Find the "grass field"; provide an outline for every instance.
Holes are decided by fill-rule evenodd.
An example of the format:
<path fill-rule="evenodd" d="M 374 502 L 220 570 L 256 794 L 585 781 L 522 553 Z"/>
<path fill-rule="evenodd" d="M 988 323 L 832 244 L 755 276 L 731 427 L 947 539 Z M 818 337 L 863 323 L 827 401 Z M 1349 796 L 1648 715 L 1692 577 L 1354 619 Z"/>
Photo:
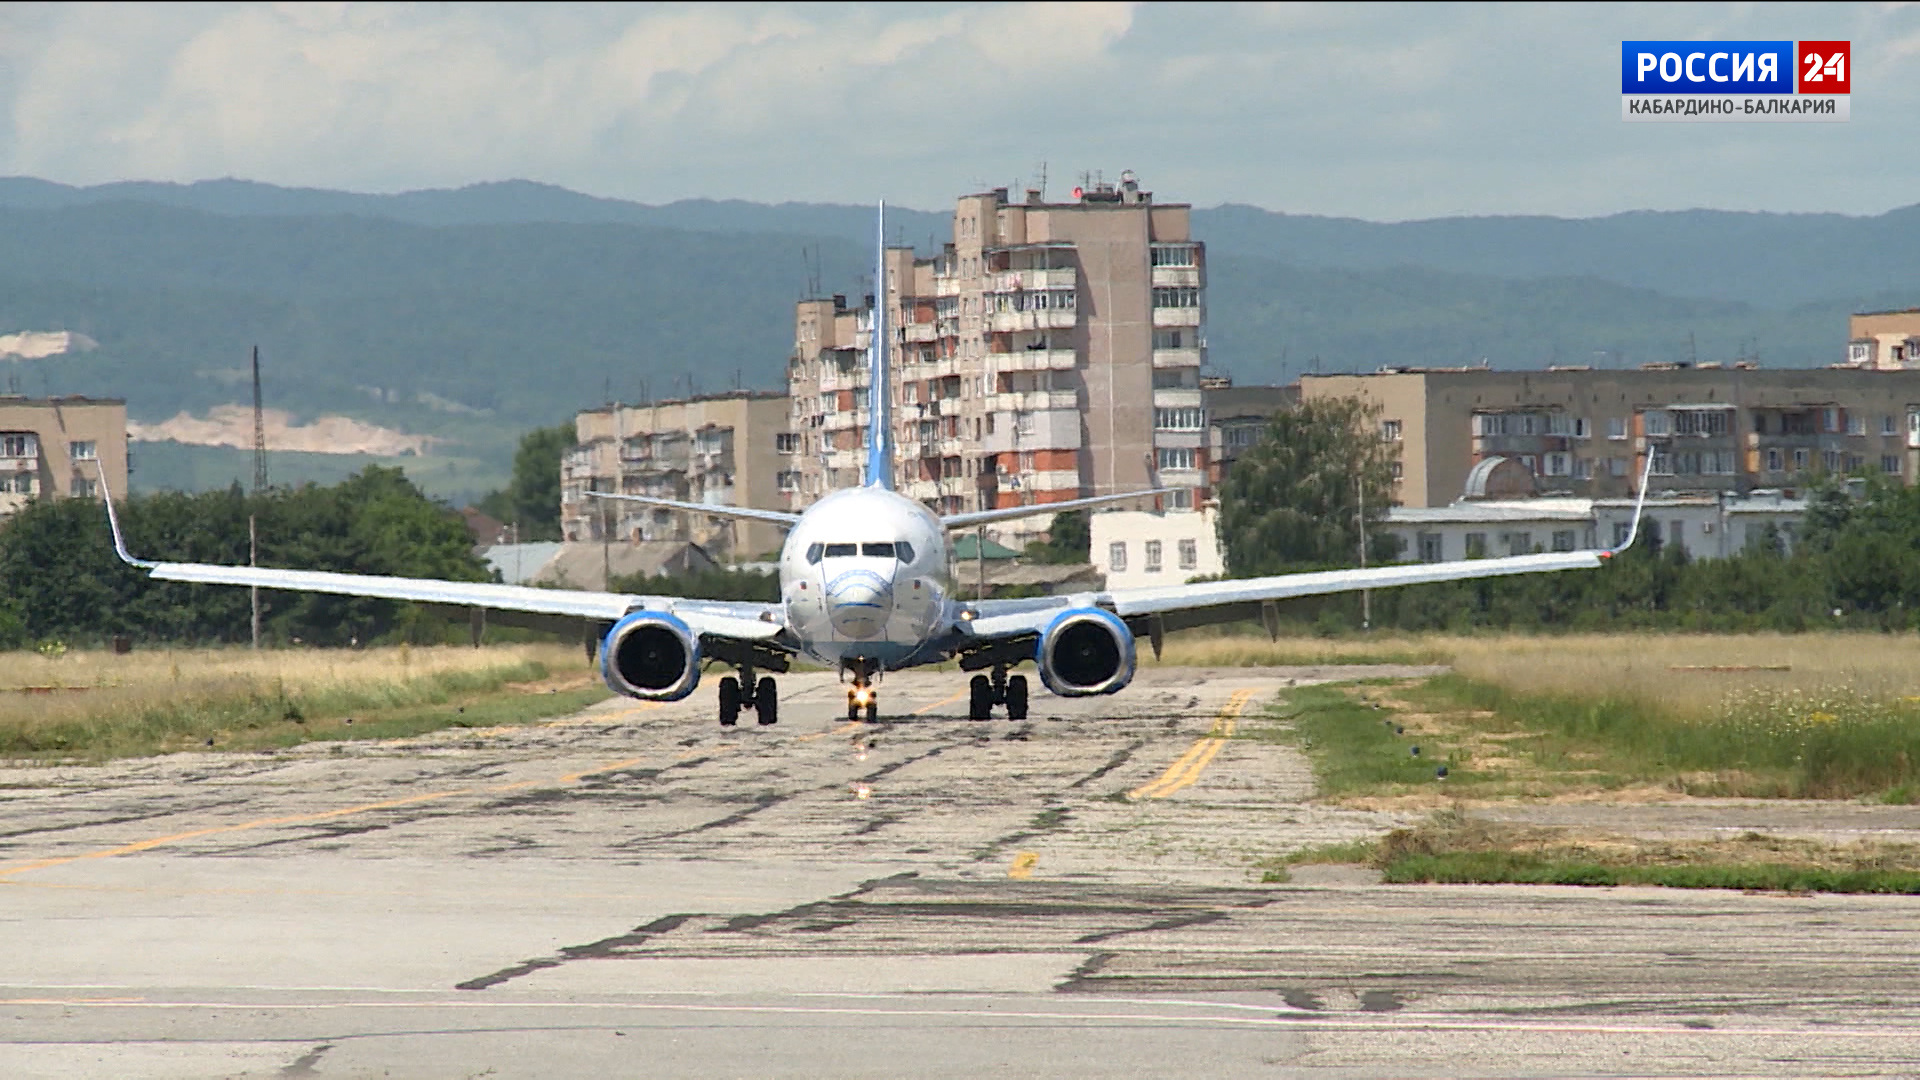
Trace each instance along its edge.
<path fill-rule="evenodd" d="M 1323 793 L 1350 801 L 1429 805 L 1456 798 L 1716 795 L 1766 797 L 1873 798 L 1899 803 L 1920 799 L 1920 642 L 1911 636 L 1834 634 L 1826 635 L 1611 635 L 1415 639 L 1421 647 L 1452 660 L 1451 674 L 1373 686 L 1307 687 L 1290 692 L 1269 726 L 1249 726 L 1249 737 L 1300 740 L 1315 761 Z"/>
<path fill-rule="evenodd" d="M 0 654 L 0 753 L 15 758 L 101 759 L 196 749 L 267 749 L 318 739 L 399 737 L 447 727 L 480 727 L 566 715 L 608 694 L 574 648 L 549 645 L 512 645 L 478 649 L 451 647 L 350 650 L 156 650 L 117 655 L 103 651 Z"/>

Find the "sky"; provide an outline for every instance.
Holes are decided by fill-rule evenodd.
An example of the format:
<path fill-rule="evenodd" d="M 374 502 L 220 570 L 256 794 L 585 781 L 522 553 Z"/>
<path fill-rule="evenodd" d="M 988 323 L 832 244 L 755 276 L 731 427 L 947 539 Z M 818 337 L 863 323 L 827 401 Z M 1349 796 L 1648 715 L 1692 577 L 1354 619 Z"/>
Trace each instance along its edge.
<path fill-rule="evenodd" d="M 1871 214 L 1920 201 L 1920 3 L 1820 4 L 683 4 L 9 4 L 0 4 L 0 172 L 71 183 L 228 178 L 379 193 L 523 178 L 650 204 L 696 197 L 948 207 L 957 194 L 1045 178 L 1058 199 L 1086 172 L 1133 170 L 1157 199 L 1389 221 L 1470 214 L 1593 216 L 1632 210 L 1698 208 Z M 1849 39 L 1853 44 L 1852 121 L 1845 123 L 1624 123 L 1619 108 L 1621 39 Z"/>

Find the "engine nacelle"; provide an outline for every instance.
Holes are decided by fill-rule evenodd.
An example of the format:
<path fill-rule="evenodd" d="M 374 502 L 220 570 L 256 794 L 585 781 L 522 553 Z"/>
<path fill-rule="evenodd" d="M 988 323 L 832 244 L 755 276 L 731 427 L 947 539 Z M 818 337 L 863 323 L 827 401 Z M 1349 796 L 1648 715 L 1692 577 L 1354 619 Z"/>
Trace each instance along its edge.
<path fill-rule="evenodd" d="M 687 697 L 697 687 L 700 673 L 700 649 L 698 637 L 683 621 L 666 612 L 635 611 L 620 619 L 608 632 L 600 647 L 602 677 L 610 689 L 622 695 L 649 700 L 672 701 Z"/>
<path fill-rule="evenodd" d="M 1135 638 L 1124 622 L 1113 613 L 1093 607 L 1064 611 L 1049 624 L 1039 637 L 1035 658 L 1042 681 L 1052 693 L 1063 696 L 1084 696 L 1115 693 L 1129 684 L 1136 670 Z"/>

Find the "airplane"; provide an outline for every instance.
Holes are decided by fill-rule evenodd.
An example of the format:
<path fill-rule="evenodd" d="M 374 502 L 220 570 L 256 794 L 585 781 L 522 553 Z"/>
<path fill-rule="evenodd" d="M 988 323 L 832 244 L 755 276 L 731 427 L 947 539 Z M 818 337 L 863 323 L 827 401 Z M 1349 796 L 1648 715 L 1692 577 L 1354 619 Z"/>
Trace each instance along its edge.
<path fill-rule="evenodd" d="M 964 599 L 946 592 L 947 532 L 995 522 L 1152 498 L 1159 488 L 940 516 L 892 488 L 887 305 L 882 288 L 871 317 L 868 453 L 862 486 L 833 491 L 800 513 L 712 505 L 609 492 L 593 495 L 679 511 L 775 523 L 789 529 L 778 562 L 780 601 L 734 602 L 286 569 L 142 560 L 130 554 L 102 480 L 116 554 L 157 580 L 365 596 L 471 609 L 477 629 L 484 620 L 549 629 L 589 627 L 588 648 L 610 690 L 637 699 L 674 702 L 694 693 L 709 663 L 735 669 L 718 683 L 718 723 L 733 728 L 746 709 L 764 726 L 778 722 L 778 675 L 800 656 L 838 671 L 847 689 L 847 719 L 879 719 L 878 683 L 887 672 L 951 660 L 970 673 L 968 718 L 985 721 L 1001 706 L 1010 720 L 1025 720 L 1032 700 L 1028 679 L 1011 670 L 1030 661 L 1047 691 L 1065 698 L 1118 693 L 1135 676 L 1138 638 L 1146 636 L 1157 658 L 1167 631 L 1265 617 L 1280 599 L 1427 583 L 1598 567 L 1634 542 L 1644 505 L 1646 477 L 1629 534 L 1616 548 L 1317 572 L 1018 599 Z M 886 282 L 883 203 L 875 281 Z"/>

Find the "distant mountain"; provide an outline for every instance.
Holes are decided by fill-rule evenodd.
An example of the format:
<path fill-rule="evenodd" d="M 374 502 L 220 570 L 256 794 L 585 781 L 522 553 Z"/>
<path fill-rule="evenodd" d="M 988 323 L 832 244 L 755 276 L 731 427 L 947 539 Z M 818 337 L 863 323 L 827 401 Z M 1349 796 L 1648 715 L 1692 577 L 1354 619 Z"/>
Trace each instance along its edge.
<path fill-rule="evenodd" d="M 1269 259 L 1300 267 L 1369 270 L 1411 267 L 1507 278 L 1585 277 L 1682 296 L 1729 300 L 1781 308 L 1831 298 L 1909 290 L 1920 296 L 1920 204 L 1866 217 L 1701 210 L 1627 213 L 1589 219 L 1518 216 L 1468 217 L 1389 223 L 1273 212 L 1244 204 L 1194 211 L 1194 229 L 1214 254 Z M 520 180 L 384 195 L 294 188 L 230 179 L 181 184 L 130 181 L 82 188 L 17 176 L 0 179 L 0 207 L 43 210 L 123 201 L 168 206 L 221 215 L 300 217 L 347 215 L 429 225 L 622 224 L 705 232 L 836 238 L 859 245 L 872 244 L 871 206 L 690 200 L 656 206 L 581 194 L 556 186 Z M 951 237 L 951 212 L 889 208 L 890 240 L 933 250 Z"/>
<path fill-rule="evenodd" d="M 472 462 L 457 482 L 471 486 L 502 469 L 520 432 L 606 401 L 782 384 L 792 340 L 792 305 L 817 275 L 820 291 L 857 297 L 869 287 L 871 208 L 691 201 L 652 208 L 520 181 L 391 196 L 280 188 L 231 180 L 184 185 L 129 183 L 82 189 L 19 178 L 0 181 L 0 332 L 78 330 L 99 343 L 91 352 L 22 363 L 23 390 L 124 395 L 133 418 L 149 422 L 247 399 L 247 347 L 262 346 L 269 403 L 307 419 L 330 411 L 446 440 L 435 453 Z M 1920 249 L 1920 207 L 1868 218 L 1691 212 L 1592 219 L 1496 218 L 1381 224 L 1225 207 L 1195 212 L 1195 232 L 1209 243 L 1209 344 L 1213 362 L 1243 383 L 1287 381 L 1306 371 L 1369 371 L 1385 364 L 1474 364 L 1511 368 L 1758 356 L 1765 366 L 1811 366 L 1840 358 L 1849 310 L 1920 304 L 1920 264 L 1896 254 Z M 950 215 L 898 210 L 889 219 L 921 250 L 942 239 Z"/>

